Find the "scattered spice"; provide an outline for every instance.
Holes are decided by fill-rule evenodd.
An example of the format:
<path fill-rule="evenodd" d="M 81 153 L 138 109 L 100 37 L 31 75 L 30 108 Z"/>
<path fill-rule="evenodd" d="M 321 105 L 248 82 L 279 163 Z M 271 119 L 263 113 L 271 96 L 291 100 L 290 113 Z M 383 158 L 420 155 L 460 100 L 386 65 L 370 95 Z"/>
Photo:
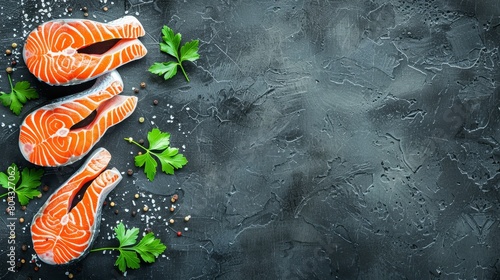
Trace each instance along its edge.
<path fill-rule="evenodd" d="M 144 123 L 145 119 L 144 117 L 140 117 L 139 119 L 139 123 Z"/>
<path fill-rule="evenodd" d="M 39 267 L 35 265 L 34 267 L 34 271 L 39 271 Z"/>
<path fill-rule="evenodd" d="M 146 234 L 147 233 L 151 233 L 153 230 L 152 229 L 148 227 L 148 228 L 145 229 Z"/>
<path fill-rule="evenodd" d="M 170 219 L 169 222 L 170 224 L 174 224 L 175 220 L 174 222 L 174 219 Z"/>
<path fill-rule="evenodd" d="M 49 186 L 48 185 L 44 185 L 42 188 L 43 191 L 46 192 L 49 190 Z"/>
<path fill-rule="evenodd" d="M 114 201 L 113 203 L 112 201 L 110 204 L 110 207 L 114 207 L 115 205 Z"/>
<path fill-rule="evenodd" d="M 17 49 L 18 44 L 17 46 L 17 42 L 16 44 L 15 42 L 11 44 L 11 47 L 15 49 L 16 47 Z"/>
<path fill-rule="evenodd" d="M 178 237 L 181 237 L 182 236 L 182 232 L 180 231 L 178 231 L 177 234 Z"/>
<path fill-rule="evenodd" d="M 22 217 L 20 217 L 19 220 L 20 223 L 24 223 L 25 219 Z"/>
<path fill-rule="evenodd" d="M 134 173 L 132 169 L 128 169 L 127 171 L 127 175 L 130 176 L 132 176 Z"/>
<path fill-rule="evenodd" d="M 73 279 L 74 277 L 75 276 L 71 273 L 69 273 L 68 276 L 69 279 Z"/>
<path fill-rule="evenodd" d="M 184 221 L 187 222 L 190 220 L 191 216 L 192 215 L 189 215 L 184 217 Z"/>
<path fill-rule="evenodd" d="M 23 258 L 22 257 L 20 261 L 22 264 L 26 263 L 26 260 Z"/>
<path fill-rule="evenodd" d="M 144 145 L 144 139 L 140 139 L 139 141 L 138 139 L 138 143 L 142 145 L 143 143 Z"/>
<path fill-rule="evenodd" d="M 143 211 L 146 212 L 150 209 L 148 207 L 146 204 L 143 208 Z"/>
<path fill-rule="evenodd" d="M 119 214 L 119 210 L 116 209 L 114 212 L 116 216 L 117 215 Z"/>
<path fill-rule="evenodd" d="M 174 212 L 175 210 L 176 209 L 172 206 L 169 208 L 170 212 Z"/>
<path fill-rule="evenodd" d="M 137 213 L 135 212 L 137 211 L 132 211 L 131 214 L 132 217 L 135 217 Z"/>
<path fill-rule="evenodd" d="M 37 198 L 41 198 L 42 197 L 42 193 L 39 193 L 37 196 Z"/>
<path fill-rule="evenodd" d="M 88 17 L 90 15 L 86 12 L 82 15 L 84 15 L 84 17 Z"/>
<path fill-rule="evenodd" d="M 7 55 L 11 55 L 12 53 L 13 52 L 9 49 L 6 49 L 5 54 Z"/>
<path fill-rule="evenodd" d="M 7 73 L 10 74 L 13 72 L 13 68 L 11 67 L 7 67 L 6 70 Z"/>
<path fill-rule="evenodd" d="M 68 13 L 72 13 L 73 11 L 72 7 L 68 7 L 67 10 Z"/>
<path fill-rule="evenodd" d="M 83 12 L 87 12 L 88 10 L 88 9 L 85 5 L 83 8 L 82 6 L 82 10 Z"/>
<path fill-rule="evenodd" d="M 27 208 L 26 205 L 23 205 L 22 207 L 21 205 L 21 209 L 22 211 L 26 211 Z"/>
<path fill-rule="evenodd" d="M 158 105 L 159 101 L 155 99 L 153 102 L 154 105 Z"/>
<path fill-rule="evenodd" d="M 103 11 L 106 12 L 108 11 L 108 7 L 104 6 L 106 7 L 103 7 Z"/>
<path fill-rule="evenodd" d="M 11 63 L 11 67 L 12 65 L 13 67 L 17 65 L 17 61 L 14 59 L 12 59 Z"/>
<path fill-rule="evenodd" d="M 135 92 L 133 93 L 137 93 L 135 94 L 139 93 L 139 89 L 134 87 L 131 89 Z"/>
<path fill-rule="evenodd" d="M 22 244 L 21 249 L 23 251 L 27 251 L 28 247 L 26 244 Z M 23 260 L 22 258 L 21 262 Z"/>
<path fill-rule="evenodd" d="M 138 199 L 140 196 L 137 192 L 134 196 L 135 199 Z"/>
<path fill-rule="evenodd" d="M 146 83 L 145 82 L 141 82 L 140 85 L 141 88 L 146 88 Z"/>

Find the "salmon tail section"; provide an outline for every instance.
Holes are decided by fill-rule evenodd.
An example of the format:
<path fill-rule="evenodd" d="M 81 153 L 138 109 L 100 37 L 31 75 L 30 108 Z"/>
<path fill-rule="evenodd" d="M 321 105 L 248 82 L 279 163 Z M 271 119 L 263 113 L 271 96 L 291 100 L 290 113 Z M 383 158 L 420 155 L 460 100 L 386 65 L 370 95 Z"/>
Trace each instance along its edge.
<path fill-rule="evenodd" d="M 26 117 L 20 127 L 19 146 L 21 152 L 25 159 L 36 165 L 45 166 L 59 166 L 71 164 L 85 156 L 106 132 L 108 128 L 119 123 L 132 114 L 136 107 L 137 97 L 127 97 L 118 95 L 123 89 L 123 82 L 117 71 L 113 71 L 100 77 L 92 88 L 77 94 L 55 101 L 32 112 Z M 79 128 L 74 126 L 95 113 L 96 115 L 90 124 Z"/>
<path fill-rule="evenodd" d="M 137 38 L 145 35 L 145 31 L 141 23 L 134 16 L 126 16 L 108 23 L 102 23 L 85 19 L 60 19 L 47 22 L 39 26 L 28 35 L 23 52 L 23 58 L 30 72 L 40 80 L 51 85 L 69 85 L 78 84 L 93 79 L 113 70 L 122 65 L 143 57 L 147 54 L 147 50 Z M 92 54 L 80 53 L 79 50 L 104 41 L 119 40 L 117 44 L 103 54 Z"/>
<path fill-rule="evenodd" d="M 40 209 L 34 216 L 31 227 L 33 247 L 39 258 L 47 264 L 65 264 L 82 258 L 88 251 L 99 232 L 100 216 L 103 203 L 106 197 L 117 185 L 123 178 L 116 168 L 105 170 L 112 156 L 105 148 L 98 148 L 89 158 L 80 169 L 76 172 L 51 195 Z M 82 199 L 71 208 L 75 196 L 87 183 L 90 183 L 84 194 Z"/>

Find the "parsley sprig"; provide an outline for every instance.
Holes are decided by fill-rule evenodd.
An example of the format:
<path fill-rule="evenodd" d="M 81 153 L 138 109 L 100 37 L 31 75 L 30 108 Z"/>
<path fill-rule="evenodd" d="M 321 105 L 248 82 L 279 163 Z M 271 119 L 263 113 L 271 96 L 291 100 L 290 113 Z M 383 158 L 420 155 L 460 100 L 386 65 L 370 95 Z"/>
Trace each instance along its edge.
<path fill-rule="evenodd" d="M 24 105 L 28 100 L 38 98 L 38 94 L 35 89 L 30 87 L 30 83 L 26 81 L 17 82 L 13 87 L 12 80 L 9 73 L 8 78 L 11 90 L 11 93 L 6 93 L 0 90 L 0 100 L 4 106 L 9 107 L 12 112 L 16 115 L 19 115 Z"/>
<path fill-rule="evenodd" d="M 178 148 L 174 148 L 170 147 L 170 134 L 165 132 L 161 132 L 158 128 L 154 128 L 148 133 L 147 137 L 149 144 L 149 149 L 134 141 L 131 137 L 124 139 L 130 143 L 135 144 L 147 152 L 135 156 L 135 165 L 138 167 L 144 167 L 144 171 L 147 177 L 151 181 L 153 181 L 157 171 L 157 162 L 153 156 L 155 156 L 160 162 L 162 171 L 168 174 L 174 174 L 174 169 L 182 168 L 188 161 L 183 155 L 178 153 Z"/>
<path fill-rule="evenodd" d="M 177 69 L 179 66 L 188 83 L 189 79 L 182 64 L 185 61 L 189 61 L 193 62 L 199 58 L 198 50 L 199 40 L 193 40 L 186 43 L 181 47 L 180 46 L 182 36 L 180 33 L 174 34 L 172 29 L 165 25 L 162 29 L 162 38 L 164 42 L 160 42 L 160 50 L 172 56 L 177 59 L 177 62 L 173 61 L 158 63 L 160 62 L 155 63 L 148 69 L 151 73 L 163 76 L 166 81 L 171 78 L 177 73 Z"/>
<path fill-rule="evenodd" d="M 21 205 L 27 205 L 30 200 L 41 194 L 38 188 L 41 184 L 41 178 L 44 173 L 44 169 L 28 168 L 24 168 L 21 173 L 16 164 L 12 163 L 8 168 L 6 173 L 0 171 L 0 185 L 9 191 L 0 196 L 1 197 L 7 196 L 10 192 L 14 191 Z"/>
<path fill-rule="evenodd" d="M 108 250 L 118 250 L 120 254 L 116 260 L 115 264 L 121 272 L 125 272 L 127 268 L 136 269 L 140 268 L 140 261 L 139 256 L 144 262 L 151 263 L 155 262 L 156 258 L 166 250 L 166 246 L 162 243 L 160 239 L 155 238 L 154 234 L 151 232 L 147 234 L 136 244 L 139 233 L 139 229 L 134 227 L 130 229 L 126 229 L 123 223 L 121 222 L 115 227 L 114 231 L 119 242 L 119 247 L 108 247 L 92 249 L 91 252 L 94 252 Z"/>

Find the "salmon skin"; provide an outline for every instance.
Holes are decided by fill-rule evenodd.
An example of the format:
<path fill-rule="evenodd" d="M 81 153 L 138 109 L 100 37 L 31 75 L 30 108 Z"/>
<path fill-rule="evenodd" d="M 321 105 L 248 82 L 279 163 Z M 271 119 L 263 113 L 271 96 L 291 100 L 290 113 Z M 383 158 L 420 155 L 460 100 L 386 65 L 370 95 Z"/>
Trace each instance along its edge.
<path fill-rule="evenodd" d="M 53 167 L 71 164 L 85 156 L 106 132 L 108 128 L 124 120 L 135 110 L 138 99 L 134 96 L 124 96 L 118 95 L 123 89 L 123 82 L 117 71 L 113 71 L 98 78 L 93 87 L 80 93 L 59 99 L 30 113 L 24 120 L 20 127 L 19 147 L 25 159 L 36 165 Z M 82 127 L 73 126 L 91 115 L 96 110 L 95 118 L 88 124 Z"/>
<path fill-rule="evenodd" d="M 105 170 L 111 158 L 111 154 L 104 148 L 98 148 L 77 171 L 52 194 L 34 216 L 31 227 L 33 247 L 40 260 L 48 264 L 66 264 L 84 257 L 99 233 L 100 215 L 105 198 L 116 186 L 123 178 L 116 168 Z M 91 182 L 79 202 L 72 206 L 73 200 L 79 191 L 89 182 Z"/>
<path fill-rule="evenodd" d="M 134 16 L 126 16 L 106 24 L 84 19 L 59 19 L 46 22 L 39 26 L 29 34 L 24 46 L 23 55 L 24 61 L 30 72 L 40 80 L 51 85 L 71 85 L 85 82 L 111 71 L 128 62 L 142 58 L 146 55 L 147 49 L 137 38 L 145 35 L 145 31 L 141 23 Z M 80 53 L 79 50 L 97 43 L 115 39 L 120 39 L 112 48 L 102 54 L 92 54 Z"/>

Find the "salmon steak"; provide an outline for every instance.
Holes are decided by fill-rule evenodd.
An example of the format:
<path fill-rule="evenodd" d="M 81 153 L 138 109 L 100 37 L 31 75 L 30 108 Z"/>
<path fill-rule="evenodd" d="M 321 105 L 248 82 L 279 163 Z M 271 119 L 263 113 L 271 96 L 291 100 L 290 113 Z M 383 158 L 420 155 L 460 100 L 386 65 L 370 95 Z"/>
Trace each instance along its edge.
<path fill-rule="evenodd" d="M 28 35 L 23 51 L 23 57 L 26 65 L 31 73 L 41 81 L 51 85 L 75 85 L 96 78 L 127 63 L 144 57 L 148 51 L 137 38 L 145 35 L 145 31 L 141 23 L 134 16 L 126 16 L 108 23 L 104 23 L 83 19 L 59 19 L 46 22 L 40 25 Z M 114 40 L 118 41 L 110 49 L 101 54 L 97 53 L 86 53 L 81 50 L 96 44 Z"/>
<path fill-rule="evenodd" d="M 27 115 L 20 127 L 19 147 L 23 156 L 30 162 L 40 166 L 53 167 L 71 164 L 85 156 L 100 139 L 109 128 L 119 123 L 132 114 L 136 107 L 138 99 L 134 96 L 124 96 L 118 95 L 123 89 L 123 81 L 117 71 L 113 71 L 98 78 L 93 86 L 87 90 L 59 99 L 34 111 Z"/>
<path fill-rule="evenodd" d="M 47 264 L 66 264 L 84 257 L 99 233 L 100 216 L 105 198 L 116 186 L 123 178 L 116 168 L 105 170 L 111 158 L 111 154 L 104 148 L 98 148 L 81 167 L 51 195 L 34 216 L 31 226 L 31 232 L 33 244 L 33 248 L 40 259 Z M 81 200 L 78 201 L 79 193 Z"/>

